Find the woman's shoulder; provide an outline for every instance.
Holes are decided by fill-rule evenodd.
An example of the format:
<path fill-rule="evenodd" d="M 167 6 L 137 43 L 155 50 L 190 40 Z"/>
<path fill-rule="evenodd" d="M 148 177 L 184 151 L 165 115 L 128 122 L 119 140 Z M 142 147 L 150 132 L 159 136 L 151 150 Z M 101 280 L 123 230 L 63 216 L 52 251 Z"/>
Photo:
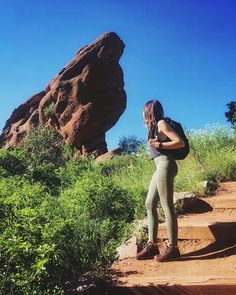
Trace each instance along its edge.
<path fill-rule="evenodd" d="M 167 133 L 165 132 L 172 130 L 172 128 L 168 122 L 164 119 L 162 119 L 158 121 L 157 126 L 159 132 Z"/>
<path fill-rule="evenodd" d="M 168 124 L 164 119 L 160 119 L 162 120 L 159 120 L 157 124 L 159 130 L 160 129 L 162 128 L 160 127 L 163 127 L 167 125 Z"/>

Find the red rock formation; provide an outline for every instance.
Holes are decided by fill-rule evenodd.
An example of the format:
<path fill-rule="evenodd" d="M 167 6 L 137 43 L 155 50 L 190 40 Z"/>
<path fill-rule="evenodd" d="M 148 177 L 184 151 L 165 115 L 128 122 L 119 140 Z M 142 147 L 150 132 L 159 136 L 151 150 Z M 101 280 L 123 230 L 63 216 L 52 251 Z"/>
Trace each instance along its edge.
<path fill-rule="evenodd" d="M 107 152 L 107 146 L 105 140 L 105 132 L 111 128 L 117 121 L 126 108 L 126 94 L 124 90 L 123 72 L 119 64 L 119 60 L 123 52 L 124 45 L 120 38 L 114 33 L 103 34 L 91 44 L 80 49 L 72 61 L 67 64 L 51 81 L 48 85 L 45 90 L 33 96 L 14 110 L 7 122 L 0 137 L 0 142 L 7 147 L 13 146 L 21 142 L 25 135 L 40 124 L 44 124 L 53 128 L 60 134 L 65 141 L 72 144 L 79 150 L 82 155 L 86 155 L 93 153 L 97 156 Z"/>

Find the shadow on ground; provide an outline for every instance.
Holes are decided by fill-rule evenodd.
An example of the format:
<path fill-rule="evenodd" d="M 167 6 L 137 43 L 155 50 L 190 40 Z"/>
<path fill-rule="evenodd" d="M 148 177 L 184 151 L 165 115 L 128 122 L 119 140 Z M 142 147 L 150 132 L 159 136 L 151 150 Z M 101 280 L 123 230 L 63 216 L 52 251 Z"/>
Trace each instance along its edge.
<path fill-rule="evenodd" d="M 227 257 L 234 255 L 236 255 L 236 241 L 232 241 L 224 242 L 216 241 L 211 244 L 199 250 L 187 253 L 181 255 L 181 257 L 179 260 L 183 261 L 190 260 L 194 260 L 213 259 Z"/>
<path fill-rule="evenodd" d="M 186 203 L 182 205 L 182 212 L 181 214 L 189 213 L 193 213 L 198 214 L 209 212 L 213 210 L 212 206 L 205 201 L 201 199 L 197 198 L 194 197 L 194 198 L 187 199 L 185 202 Z"/>
<path fill-rule="evenodd" d="M 233 285 L 207 285 L 203 286 L 199 285 L 190 285 L 186 286 L 178 285 L 152 285 L 145 287 L 138 286 L 128 287 L 118 287 L 114 286 L 109 289 L 108 294 L 111 295 L 201 295 L 205 294 L 223 295 L 235 294 L 236 286 L 235 284 Z"/>

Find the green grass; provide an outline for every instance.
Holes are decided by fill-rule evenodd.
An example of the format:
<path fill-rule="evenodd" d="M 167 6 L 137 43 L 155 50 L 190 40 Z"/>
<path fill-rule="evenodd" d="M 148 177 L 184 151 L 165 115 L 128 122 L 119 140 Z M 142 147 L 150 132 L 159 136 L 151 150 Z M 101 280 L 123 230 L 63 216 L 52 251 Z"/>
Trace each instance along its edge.
<path fill-rule="evenodd" d="M 226 128 L 220 125 L 212 125 L 203 130 L 189 132 L 188 136 L 190 144 L 190 153 L 186 159 L 178 161 L 178 174 L 175 180 L 175 191 L 189 191 L 194 192 L 198 195 L 203 195 L 205 192 L 201 181 L 212 181 L 219 182 L 232 180 L 236 180 L 236 140 L 232 133 Z M 149 184 L 150 178 L 155 169 L 153 162 L 148 157 L 145 152 L 129 156 L 120 157 L 113 160 L 107 165 L 115 167 L 114 168 L 111 174 L 113 179 L 124 186 L 129 188 L 133 186 L 137 187 L 141 187 L 146 190 Z M 115 165 L 116 161 L 120 165 Z M 123 167 L 121 167 L 121 163 L 123 163 Z"/>

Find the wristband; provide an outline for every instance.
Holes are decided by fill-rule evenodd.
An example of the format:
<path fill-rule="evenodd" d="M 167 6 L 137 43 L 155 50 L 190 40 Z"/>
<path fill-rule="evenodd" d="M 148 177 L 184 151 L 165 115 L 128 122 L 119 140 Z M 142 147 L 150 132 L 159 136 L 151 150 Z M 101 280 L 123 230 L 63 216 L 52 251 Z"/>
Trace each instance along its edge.
<path fill-rule="evenodd" d="M 162 142 L 159 142 L 159 149 L 162 149 Z"/>

